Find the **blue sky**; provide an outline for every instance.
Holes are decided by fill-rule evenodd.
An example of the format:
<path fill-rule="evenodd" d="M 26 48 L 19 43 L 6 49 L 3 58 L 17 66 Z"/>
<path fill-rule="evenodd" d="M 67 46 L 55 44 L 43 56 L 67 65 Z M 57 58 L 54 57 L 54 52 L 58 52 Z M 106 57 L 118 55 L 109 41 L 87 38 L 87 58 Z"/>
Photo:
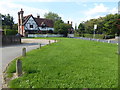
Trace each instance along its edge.
<path fill-rule="evenodd" d="M 38 13 L 43 19 L 44 14 L 50 12 L 50 11 L 56 13 L 60 16 L 61 16 L 64 21 L 67 22 L 68 20 L 73 22 L 73 27 L 76 23 L 78 25 L 80 22 L 88 20 L 94 18 L 96 18 L 104 16 L 108 14 L 113 14 L 117 13 L 118 3 L 118 1 L 112 0 L 114 1 L 106 2 L 101 2 L 95 1 L 97 2 L 92 1 L 92 2 L 90 1 L 86 2 L 76 1 L 78 2 L 72 1 L 73 2 L 69 1 L 66 2 L 63 0 L 63 2 L 55 2 L 54 0 L 52 1 L 53 0 L 48 0 L 48 2 L 43 2 L 44 0 L 43 1 L 37 0 L 29 0 L 29 2 L 25 0 L 24 1 L 18 0 L 2 0 L 0 6 L 0 10 L 3 10 L 1 11 L 0 11 L 3 15 L 4 14 L 10 13 L 14 18 L 14 20 L 17 24 L 17 13 L 22 7 L 24 11 L 24 16 L 31 14 L 33 14 L 34 17 L 36 17 Z"/>

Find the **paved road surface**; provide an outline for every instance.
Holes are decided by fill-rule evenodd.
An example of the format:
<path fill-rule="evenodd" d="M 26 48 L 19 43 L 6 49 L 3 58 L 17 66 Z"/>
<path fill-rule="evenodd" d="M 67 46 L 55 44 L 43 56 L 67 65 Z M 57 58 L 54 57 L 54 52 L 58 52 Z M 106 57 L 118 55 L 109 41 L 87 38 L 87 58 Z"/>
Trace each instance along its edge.
<path fill-rule="evenodd" d="M 1 72 L 2 71 L 1 73 L 0 71 L 0 82 L 2 82 L 1 75 L 2 77 L 2 72 L 5 70 L 7 65 L 14 59 L 17 57 L 21 56 L 22 54 L 22 48 L 24 48 L 25 47 L 27 51 L 29 51 L 33 49 L 35 49 L 39 47 L 38 43 L 41 43 L 42 45 L 43 46 L 49 43 L 49 42 L 49 40 L 39 39 L 22 39 L 22 43 L 24 44 L 14 45 L 9 46 L 5 46 L 1 48 L 0 47 L 1 50 L 0 51 L 2 51 L 2 55 L 0 54 L 2 57 L 2 59 L 1 58 L 0 60 L 2 60 L 1 63 L 2 61 L 2 66 L 1 64 L 2 68 Z M 51 42 L 55 42 L 52 40 L 50 40 Z M 1 88 L 1 83 L 0 86 Z"/>

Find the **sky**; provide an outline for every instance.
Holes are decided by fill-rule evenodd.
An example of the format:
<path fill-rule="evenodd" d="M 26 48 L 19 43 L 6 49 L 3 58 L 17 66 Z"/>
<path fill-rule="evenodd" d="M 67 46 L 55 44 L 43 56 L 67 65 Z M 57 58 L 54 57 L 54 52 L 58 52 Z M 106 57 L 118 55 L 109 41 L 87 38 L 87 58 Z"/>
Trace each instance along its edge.
<path fill-rule="evenodd" d="M 4 14 L 8 14 L 8 13 L 13 17 L 16 24 L 18 20 L 18 16 L 17 14 L 21 9 L 22 8 L 24 12 L 24 16 L 31 14 L 35 17 L 39 14 L 41 18 L 44 18 L 44 14 L 50 12 L 57 13 L 61 18 L 62 16 L 62 20 L 67 23 L 67 21 L 73 22 L 73 26 L 74 28 L 75 24 L 78 26 L 80 22 L 92 19 L 93 18 L 97 18 L 102 17 L 108 14 L 114 14 L 118 12 L 118 1 L 120 0 L 0 0 L 0 13 Z"/>

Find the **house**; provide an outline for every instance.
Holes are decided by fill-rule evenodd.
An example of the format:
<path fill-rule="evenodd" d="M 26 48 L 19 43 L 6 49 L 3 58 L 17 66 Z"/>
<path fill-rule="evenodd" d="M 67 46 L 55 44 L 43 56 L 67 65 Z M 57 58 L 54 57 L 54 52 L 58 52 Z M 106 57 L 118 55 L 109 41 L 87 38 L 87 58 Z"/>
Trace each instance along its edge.
<path fill-rule="evenodd" d="M 18 34 L 19 32 L 22 36 L 26 36 L 26 34 L 30 34 L 43 33 L 53 32 L 54 30 L 53 26 L 54 28 L 54 24 L 53 21 L 49 19 L 41 18 L 40 18 L 39 14 L 37 17 L 33 17 L 33 15 L 32 14 L 27 16 L 23 16 L 24 12 L 21 8 L 21 11 L 18 12 Z"/>

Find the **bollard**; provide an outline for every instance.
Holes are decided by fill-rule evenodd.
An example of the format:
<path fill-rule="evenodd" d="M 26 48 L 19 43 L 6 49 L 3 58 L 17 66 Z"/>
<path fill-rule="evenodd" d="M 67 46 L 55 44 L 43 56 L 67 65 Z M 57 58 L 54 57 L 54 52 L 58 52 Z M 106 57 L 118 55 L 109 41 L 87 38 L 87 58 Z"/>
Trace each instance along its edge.
<path fill-rule="evenodd" d="M 110 43 L 110 40 L 108 40 L 108 43 Z"/>
<path fill-rule="evenodd" d="M 19 58 L 16 62 L 16 73 L 17 77 L 21 76 L 22 74 L 22 62 Z"/>
<path fill-rule="evenodd" d="M 97 39 L 97 42 L 99 42 L 99 39 Z"/>
<path fill-rule="evenodd" d="M 41 42 L 39 45 L 39 48 L 41 48 Z"/>
<path fill-rule="evenodd" d="M 22 51 L 22 56 L 25 57 L 26 55 L 26 48 L 23 48 Z"/>
<path fill-rule="evenodd" d="M 53 41 L 56 43 L 56 40 Z"/>
<path fill-rule="evenodd" d="M 51 43 L 49 39 L 49 45 Z"/>

